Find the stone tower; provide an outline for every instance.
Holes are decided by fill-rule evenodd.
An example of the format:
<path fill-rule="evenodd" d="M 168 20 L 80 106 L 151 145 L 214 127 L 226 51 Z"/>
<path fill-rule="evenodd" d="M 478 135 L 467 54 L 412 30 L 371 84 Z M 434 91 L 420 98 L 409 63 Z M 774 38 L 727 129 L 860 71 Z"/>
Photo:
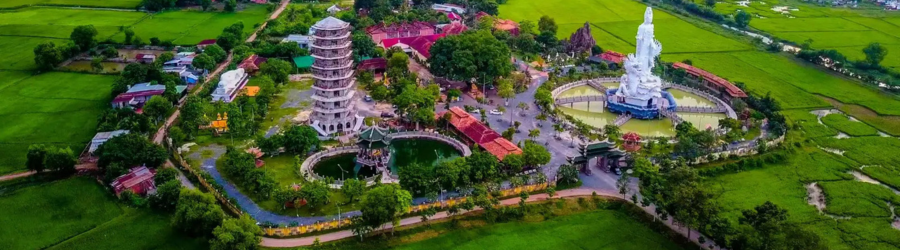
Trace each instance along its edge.
<path fill-rule="evenodd" d="M 323 136 L 333 136 L 340 133 L 349 134 L 359 129 L 363 119 L 357 116 L 357 111 L 354 106 L 355 96 L 355 90 L 352 66 L 351 29 L 350 24 L 333 17 L 328 17 L 316 23 L 313 27 L 314 33 L 310 35 L 314 40 L 310 46 L 312 57 L 316 60 L 312 66 L 312 72 L 315 82 L 313 86 L 314 94 L 312 98 L 315 102 L 310 119 L 314 128 Z"/>

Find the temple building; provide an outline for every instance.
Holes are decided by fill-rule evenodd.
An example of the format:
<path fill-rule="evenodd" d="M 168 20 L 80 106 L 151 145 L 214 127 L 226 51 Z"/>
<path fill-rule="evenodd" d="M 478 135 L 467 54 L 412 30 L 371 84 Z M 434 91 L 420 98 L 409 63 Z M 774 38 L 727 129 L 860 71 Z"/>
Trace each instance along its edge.
<path fill-rule="evenodd" d="M 235 99 L 241 91 L 240 90 L 246 85 L 249 80 L 249 74 L 247 74 L 243 68 L 238 68 L 238 69 L 229 71 L 222 74 L 222 75 L 216 89 L 212 92 L 212 101 L 215 102 L 219 101 L 229 103 Z"/>
<path fill-rule="evenodd" d="M 352 66 L 351 27 L 348 23 L 333 17 L 328 17 L 314 24 L 315 33 L 311 34 L 314 39 L 310 47 L 312 56 L 315 60 L 312 66 L 312 72 L 315 82 L 313 86 L 314 92 L 312 98 L 315 102 L 310 119 L 312 125 L 320 135 L 328 137 L 338 134 L 346 134 L 355 132 L 361 127 L 363 119 L 357 115 L 357 111 L 353 105 L 355 100 L 355 81 Z"/>
<path fill-rule="evenodd" d="M 498 133 L 492 129 L 486 126 L 466 111 L 458 107 L 451 107 L 448 111 L 438 114 L 436 118 L 440 118 L 447 113 L 451 114 L 449 122 L 465 141 L 476 144 L 483 149 L 494 156 L 501 161 L 509 154 L 522 154 L 523 151 L 515 144 L 504 138 Z"/>
<path fill-rule="evenodd" d="M 364 30 L 371 38 L 375 44 L 381 44 L 382 40 L 396 38 L 404 38 L 424 36 L 435 35 L 435 26 L 427 22 L 415 21 L 417 22 L 405 22 L 388 25 L 380 24 L 368 27 Z"/>
<path fill-rule="evenodd" d="M 711 73 L 696 67 L 680 62 L 673 63 L 673 68 L 678 69 L 684 69 L 689 75 L 688 79 L 700 84 L 702 86 L 711 91 L 719 97 L 727 101 L 736 98 L 743 98 L 747 97 L 746 93 L 742 90 L 728 81 Z"/>
<path fill-rule="evenodd" d="M 607 172 L 615 171 L 619 168 L 627 167 L 627 163 L 623 159 L 627 154 L 627 153 L 617 148 L 615 142 L 605 141 L 591 144 L 582 144 L 579 148 L 579 155 L 575 157 L 569 157 L 568 162 L 582 171 L 587 174 L 591 174 L 591 170 L 590 166 L 597 166 L 598 168 Z"/>

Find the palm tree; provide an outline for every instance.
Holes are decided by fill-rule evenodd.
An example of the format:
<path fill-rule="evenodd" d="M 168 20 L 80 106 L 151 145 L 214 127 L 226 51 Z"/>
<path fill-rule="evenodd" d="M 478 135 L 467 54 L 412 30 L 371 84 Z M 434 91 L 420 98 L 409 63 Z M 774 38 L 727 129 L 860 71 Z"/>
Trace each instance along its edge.
<path fill-rule="evenodd" d="M 540 136 L 540 132 L 542 132 L 538 129 L 532 129 L 531 131 L 530 129 L 528 136 L 532 138 L 532 140 L 533 142 L 536 137 Z"/>
<path fill-rule="evenodd" d="M 527 103 L 521 102 L 516 106 L 521 110 L 520 113 L 523 117 L 524 115 L 524 111 L 528 109 Z"/>
<path fill-rule="evenodd" d="M 615 139 L 618 138 L 621 134 L 621 129 L 618 127 L 614 125 L 610 124 L 604 126 L 604 132 L 607 138 Z"/>

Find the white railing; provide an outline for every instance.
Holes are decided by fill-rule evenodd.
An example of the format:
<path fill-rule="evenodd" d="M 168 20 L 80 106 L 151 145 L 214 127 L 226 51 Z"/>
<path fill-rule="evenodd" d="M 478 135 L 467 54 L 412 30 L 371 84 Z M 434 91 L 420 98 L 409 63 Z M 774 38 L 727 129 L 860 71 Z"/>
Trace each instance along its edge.
<path fill-rule="evenodd" d="M 560 105 L 572 103 L 587 102 L 598 102 L 605 103 L 606 101 L 606 96 L 600 95 L 589 95 L 585 96 L 577 96 L 560 98 L 556 99 L 555 103 L 556 105 Z"/>
<path fill-rule="evenodd" d="M 463 156 L 470 156 L 471 152 L 470 148 L 464 143 L 451 137 L 435 133 L 416 131 L 411 131 L 407 132 L 401 132 L 389 134 L 392 139 L 400 139 L 419 138 L 423 138 L 437 140 L 449 144 L 459 151 Z"/>

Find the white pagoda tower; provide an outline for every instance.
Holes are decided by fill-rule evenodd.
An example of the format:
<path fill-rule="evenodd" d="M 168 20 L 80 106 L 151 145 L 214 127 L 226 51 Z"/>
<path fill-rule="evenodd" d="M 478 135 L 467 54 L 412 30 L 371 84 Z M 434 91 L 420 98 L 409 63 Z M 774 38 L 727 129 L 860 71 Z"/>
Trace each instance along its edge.
<path fill-rule="evenodd" d="M 363 118 L 358 116 L 354 106 L 355 96 L 355 90 L 352 65 L 351 28 L 348 23 L 333 17 L 328 17 L 316 23 L 312 28 L 315 32 L 311 35 L 314 41 L 310 46 L 312 57 L 316 60 L 312 66 L 312 73 L 315 80 L 313 87 L 314 93 L 312 97 L 315 101 L 312 114 L 310 118 L 312 126 L 323 136 L 333 136 L 337 134 L 350 134 L 358 130 L 362 124 Z"/>

